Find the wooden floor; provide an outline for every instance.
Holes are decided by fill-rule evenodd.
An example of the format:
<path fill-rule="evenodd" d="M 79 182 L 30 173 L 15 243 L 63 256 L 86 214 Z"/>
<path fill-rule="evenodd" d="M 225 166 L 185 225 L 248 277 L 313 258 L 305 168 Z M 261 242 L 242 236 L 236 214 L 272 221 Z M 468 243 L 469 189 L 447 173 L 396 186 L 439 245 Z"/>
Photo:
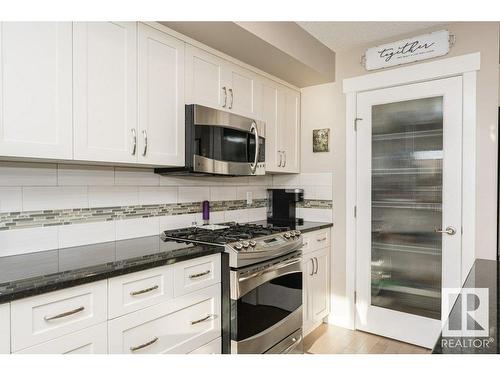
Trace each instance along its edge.
<path fill-rule="evenodd" d="M 331 325 L 323 324 L 304 338 L 304 349 L 305 353 L 314 354 L 429 354 L 430 350 L 398 341 L 360 331 L 354 331 Z"/>

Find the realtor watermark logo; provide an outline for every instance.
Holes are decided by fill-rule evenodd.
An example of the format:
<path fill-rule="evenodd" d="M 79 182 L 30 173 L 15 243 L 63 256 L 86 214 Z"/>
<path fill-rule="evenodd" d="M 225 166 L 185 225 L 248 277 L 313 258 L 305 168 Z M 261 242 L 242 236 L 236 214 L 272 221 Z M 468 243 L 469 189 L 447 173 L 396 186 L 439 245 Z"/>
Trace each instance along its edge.
<path fill-rule="evenodd" d="M 448 309 L 445 311 L 451 311 L 448 320 L 444 322 L 442 333 L 442 346 L 450 348 L 462 347 L 473 348 L 487 348 L 492 343 L 494 339 L 489 337 L 489 297 L 488 288 L 465 288 L 461 289 L 453 288 L 444 288 L 442 296 L 443 309 Z"/>

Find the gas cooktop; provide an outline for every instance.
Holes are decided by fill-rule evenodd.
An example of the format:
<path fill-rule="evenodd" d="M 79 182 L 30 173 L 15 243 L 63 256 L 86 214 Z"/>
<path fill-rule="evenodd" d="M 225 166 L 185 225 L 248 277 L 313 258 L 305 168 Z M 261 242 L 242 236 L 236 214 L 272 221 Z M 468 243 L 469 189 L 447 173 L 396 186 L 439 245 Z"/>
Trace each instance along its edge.
<path fill-rule="evenodd" d="M 255 224 L 224 223 L 214 226 L 189 227 L 180 229 L 164 231 L 161 236 L 164 241 L 172 241 L 190 243 L 197 243 L 224 246 L 225 250 L 230 256 L 230 267 L 239 267 L 264 261 L 299 249 L 302 245 L 302 237 L 300 231 L 296 230 L 292 230 L 288 227 L 280 227 Z"/>

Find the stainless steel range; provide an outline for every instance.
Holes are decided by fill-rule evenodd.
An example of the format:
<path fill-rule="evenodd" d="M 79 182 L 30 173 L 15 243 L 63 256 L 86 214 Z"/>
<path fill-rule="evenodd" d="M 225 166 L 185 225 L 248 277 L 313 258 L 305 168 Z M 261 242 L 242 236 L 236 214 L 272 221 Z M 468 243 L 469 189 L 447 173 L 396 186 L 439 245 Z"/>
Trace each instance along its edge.
<path fill-rule="evenodd" d="M 191 243 L 199 243 L 222 246 L 227 254 L 229 278 L 225 286 L 230 320 L 227 327 L 231 353 L 296 353 L 302 351 L 302 254 L 301 250 L 303 243 L 300 231 L 279 227 L 249 224 L 224 223 L 226 224 L 195 227 L 166 231 L 162 235 L 163 240 Z"/>

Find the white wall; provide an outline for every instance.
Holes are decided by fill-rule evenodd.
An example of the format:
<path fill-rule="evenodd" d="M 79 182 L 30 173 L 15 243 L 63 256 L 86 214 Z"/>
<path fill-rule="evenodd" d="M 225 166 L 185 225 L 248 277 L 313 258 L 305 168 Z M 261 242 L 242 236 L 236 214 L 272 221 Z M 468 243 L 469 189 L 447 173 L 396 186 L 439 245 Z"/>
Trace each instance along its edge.
<path fill-rule="evenodd" d="M 385 40 L 366 46 L 336 52 L 336 82 L 328 84 L 315 86 L 302 89 L 302 172 L 333 172 L 333 220 L 334 224 L 332 239 L 333 246 L 332 261 L 332 311 L 338 324 L 342 324 L 348 312 L 346 304 L 345 285 L 346 268 L 345 237 L 345 97 L 342 93 L 342 80 L 369 73 L 360 65 L 360 59 L 366 48 L 394 40 L 401 39 L 412 35 L 402 35 L 390 40 Z M 476 258 L 495 259 L 497 251 L 496 247 L 497 229 L 496 213 L 497 201 L 497 137 L 499 90 L 499 24 L 488 22 L 465 22 L 449 24 L 448 29 L 456 35 L 456 44 L 445 58 L 475 52 L 481 52 L 481 68 L 477 76 L 477 110 L 476 143 L 477 151 L 476 158 L 477 170 L 476 181 L 477 189 L 476 212 Z M 313 154 L 309 145 L 312 135 L 312 128 L 331 127 L 331 151 L 329 155 Z"/>

